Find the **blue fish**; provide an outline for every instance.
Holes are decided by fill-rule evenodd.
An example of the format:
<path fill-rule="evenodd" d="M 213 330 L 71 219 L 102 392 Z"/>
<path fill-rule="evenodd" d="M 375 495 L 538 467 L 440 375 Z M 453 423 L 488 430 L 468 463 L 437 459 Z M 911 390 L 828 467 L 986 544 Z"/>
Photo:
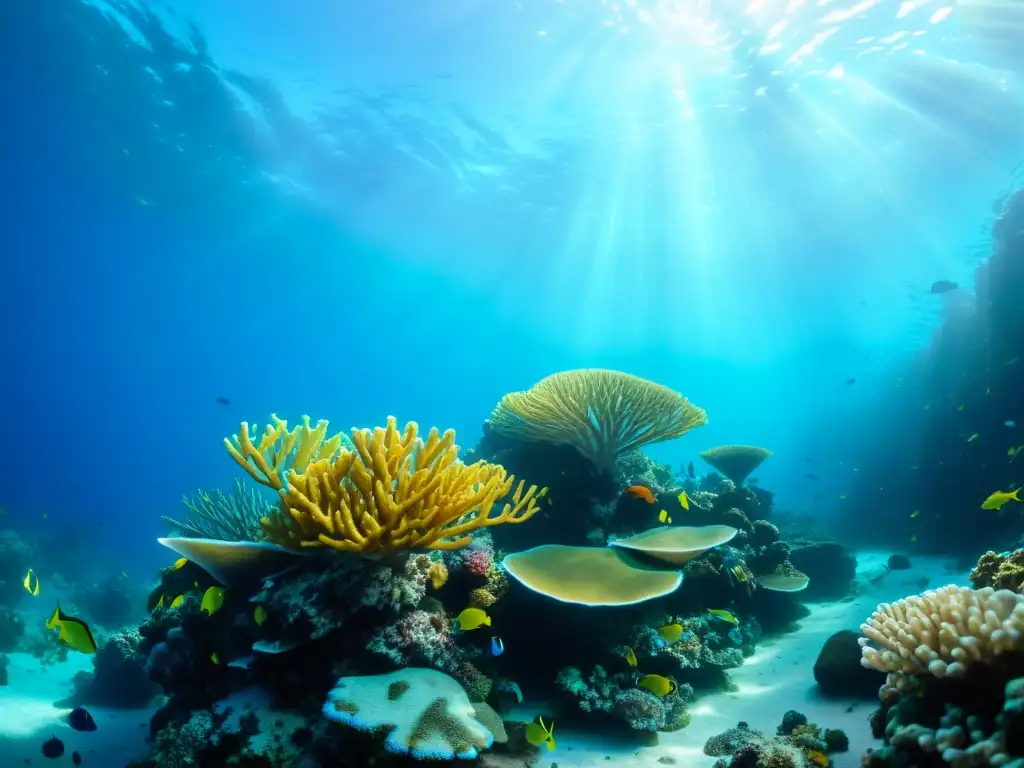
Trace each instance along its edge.
<path fill-rule="evenodd" d="M 500 637 L 494 635 L 491 639 L 491 654 L 493 657 L 497 657 L 503 654 L 504 650 L 504 644 Z"/>

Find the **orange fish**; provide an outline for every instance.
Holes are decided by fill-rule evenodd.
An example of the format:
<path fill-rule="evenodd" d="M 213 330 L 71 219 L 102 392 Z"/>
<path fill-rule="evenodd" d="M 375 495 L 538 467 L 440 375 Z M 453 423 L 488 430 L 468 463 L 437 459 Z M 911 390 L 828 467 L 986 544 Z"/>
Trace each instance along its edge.
<path fill-rule="evenodd" d="M 626 488 L 626 493 L 627 493 L 634 497 L 643 499 L 650 504 L 654 504 L 655 500 L 652 492 L 647 487 L 639 485 L 634 485 Z"/>

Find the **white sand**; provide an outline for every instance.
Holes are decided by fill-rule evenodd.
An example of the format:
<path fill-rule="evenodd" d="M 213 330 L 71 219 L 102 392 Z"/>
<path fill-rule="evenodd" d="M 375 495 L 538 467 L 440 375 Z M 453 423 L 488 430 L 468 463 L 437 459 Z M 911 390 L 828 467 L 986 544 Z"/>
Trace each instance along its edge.
<path fill-rule="evenodd" d="M 117 710 L 88 707 L 98 727 L 95 732 L 78 732 L 67 726 L 66 717 L 70 709 L 55 706 L 54 702 L 67 698 L 73 691 L 71 680 L 79 671 L 92 671 L 91 657 L 76 653 L 71 653 L 67 662 L 44 667 L 30 654 L 9 654 L 9 685 L 0 688 L 0 766 L 37 765 L 71 766 L 71 751 L 80 751 L 83 768 L 121 768 L 133 759 L 145 756 L 147 752 L 146 738 L 152 710 Z M 46 760 L 41 753 L 42 743 L 52 736 L 59 738 L 65 745 L 65 756 L 57 760 Z"/>
<path fill-rule="evenodd" d="M 842 728 L 850 738 L 850 752 L 830 755 L 836 768 L 857 768 L 864 750 L 875 745 L 866 719 L 876 706 L 869 701 L 822 700 L 817 694 L 812 668 L 826 637 L 841 629 L 857 629 L 880 602 L 891 601 L 950 583 L 968 584 L 966 573 L 946 574 L 941 559 L 914 557 L 912 570 L 890 573 L 876 585 L 866 579 L 881 572 L 889 553 L 858 553 L 858 571 L 862 594 L 848 602 L 810 604 L 811 615 L 802 621 L 796 632 L 759 643 L 756 653 L 742 667 L 729 672 L 739 691 L 705 696 L 693 705 L 691 725 L 679 732 L 659 734 L 659 745 L 645 748 L 635 743 L 615 743 L 599 736 L 556 729 L 557 749 L 543 754 L 537 768 L 548 768 L 553 761 L 561 768 L 600 768 L 603 764 L 626 768 L 656 768 L 660 757 L 674 758 L 675 765 L 690 768 L 710 768 L 716 760 L 703 754 L 705 740 L 743 721 L 768 735 L 773 734 L 786 710 L 795 709 L 807 715 L 809 721 L 827 728 Z M 530 720 L 535 715 L 524 706 L 514 719 Z M 927 576 L 929 584 L 924 587 L 915 582 Z M 853 711 L 844 711 L 853 703 Z"/>

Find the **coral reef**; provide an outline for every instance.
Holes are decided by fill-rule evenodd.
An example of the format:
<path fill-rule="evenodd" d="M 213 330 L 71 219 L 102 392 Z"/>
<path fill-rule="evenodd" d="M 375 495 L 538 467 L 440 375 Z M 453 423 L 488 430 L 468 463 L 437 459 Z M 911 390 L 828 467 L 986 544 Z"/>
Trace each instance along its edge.
<path fill-rule="evenodd" d="M 93 660 L 95 671 L 79 673 L 74 679 L 75 691 L 71 699 L 74 706 L 93 705 L 117 708 L 135 708 L 144 707 L 158 691 L 148 675 L 145 663 L 146 659 L 139 650 L 144 639 L 137 629 L 132 628 L 119 631 L 111 635 L 99 649 Z"/>
<path fill-rule="evenodd" d="M 179 536 L 205 538 L 228 541 L 258 541 L 264 538 L 261 522 L 273 509 L 273 505 L 264 499 L 257 490 L 246 487 L 242 480 L 236 478 L 233 492 L 229 495 L 218 489 L 212 492 L 199 491 L 194 498 L 183 497 L 182 501 L 189 514 L 183 522 L 169 517 L 161 517 L 162 521 Z"/>
<path fill-rule="evenodd" d="M 836 542 L 789 541 L 789 562 L 798 571 L 809 576 L 806 597 L 810 599 L 843 597 L 851 593 L 856 573 L 857 561 L 848 548 Z"/>
<path fill-rule="evenodd" d="M 1024 549 L 1019 549 L 1012 552 L 1000 554 L 990 551 L 982 555 L 970 575 L 970 580 L 973 587 L 977 589 L 989 587 L 1008 590 L 1024 594 Z"/>
<path fill-rule="evenodd" d="M 18 649 L 25 634 L 25 624 L 14 608 L 8 605 L 0 605 L 0 653 L 9 653 Z"/>
<path fill-rule="evenodd" d="M 772 455 L 771 451 L 757 446 L 737 445 L 726 445 L 706 450 L 700 454 L 701 458 L 737 486 L 742 486 L 750 474 L 758 468 L 766 459 Z"/>
<path fill-rule="evenodd" d="M 816 725 L 808 723 L 805 715 L 791 709 L 785 715 L 774 737 L 769 737 L 741 722 L 735 727 L 708 739 L 703 750 L 706 755 L 723 758 L 715 762 L 715 768 L 797 768 L 810 767 L 825 768 L 831 765 L 829 754 L 848 750 L 850 742 L 842 730 L 823 729 Z"/>
<path fill-rule="evenodd" d="M 634 686 L 632 675 L 625 673 L 610 674 L 598 664 L 586 678 L 578 668 L 566 667 L 559 671 L 556 682 L 559 689 L 583 713 L 603 713 L 612 715 L 634 730 L 650 732 L 679 730 L 689 724 L 690 717 L 687 707 L 694 699 L 694 692 L 691 686 L 685 684 L 677 686 L 675 690 L 667 696 L 659 697 L 648 691 Z"/>

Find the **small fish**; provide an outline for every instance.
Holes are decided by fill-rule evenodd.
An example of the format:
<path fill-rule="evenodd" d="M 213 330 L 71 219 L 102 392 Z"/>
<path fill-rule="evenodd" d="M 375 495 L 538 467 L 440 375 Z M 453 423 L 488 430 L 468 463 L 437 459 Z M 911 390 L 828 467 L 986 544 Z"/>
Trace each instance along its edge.
<path fill-rule="evenodd" d="M 234 659 L 228 662 L 227 666 L 229 667 L 248 670 L 255 661 L 256 659 L 255 655 L 250 654 L 243 657 Z"/>
<path fill-rule="evenodd" d="M 27 573 L 23 581 L 23 587 L 32 595 L 37 597 L 40 593 L 40 583 L 33 569 L 28 569 Z"/>
<path fill-rule="evenodd" d="M 492 658 L 500 656 L 504 653 L 504 645 L 502 639 L 496 635 L 491 638 L 490 650 Z"/>
<path fill-rule="evenodd" d="M 42 513 L 42 519 L 47 520 L 48 518 L 48 513 Z"/>
<path fill-rule="evenodd" d="M 689 500 L 685 490 L 683 489 L 677 497 L 680 505 L 684 510 L 689 510 Z"/>
<path fill-rule="evenodd" d="M 1016 423 L 1012 420 L 1008 420 L 1004 422 L 1004 426 L 1008 428 L 1016 428 Z"/>
<path fill-rule="evenodd" d="M 74 766 L 80 766 L 82 763 L 82 758 L 78 751 L 74 751 L 72 754 L 72 762 Z"/>
<path fill-rule="evenodd" d="M 72 710 L 68 716 L 68 723 L 72 729 L 77 731 L 88 732 L 97 730 L 97 726 L 91 714 L 84 708 L 79 707 Z"/>
<path fill-rule="evenodd" d="M 842 494 L 838 496 L 839 500 L 843 500 L 847 499 L 847 494 Z"/>
<path fill-rule="evenodd" d="M 466 631 L 476 629 L 482 626 L 491 626 L 491 619 L 484 610 L 477 608 L 465 608 L 453 621 L 453 627 L 461 631 Z"/>
<path fill-rule="evenodd" d="M 180 557 L 171 565 L 171 570 L 179 570 L 185 566 L 189 562 L 187 558 Z"/>
<path fill-rule="evenodd" d="M 42 746 L 42 753 L 45 758 L 56 759 L 64 755 L 65 749 L 63 742 L 54 736 L 51 736 L 51 738 L 45 741 Z"/>
<path fill-rule="evenodd" d="M 1015 459 L 1024 449 L 1024 445 L 1015 447 L 1011 447 L 1006 454 L 1011 457 L 1009 463 L 1012 464 Z"/>
<path fill-rule="evenodd" d="M 677 684 L 672 678 L 654 674 L 647 674 L 640 677 L 637 681 L 638 687 L 644 688 L 659 697 L 664 697 L 673 693 L 677 690 Z"/>
<path fill-rule="evenodd" d="M 910 514 L 911 519 L 917 518 L 921 515 L 921 511 L 917 509 L 914 509 Z"/>
<path fill-rule="evenodd" d="M 967 442 L 972 442 L 978 439 L 980 435 L 976 432 L 971 435 L 967 440 Z"/>
<path fill-rule="evenodd" d="M 46 628 L 51 631 L 57 628 L 59 640 L 72 649 L 87 654 L 95 653 L 97 649 L 96 644 L 90 629 L 85 622 L 65 614 L 61 610 L 58 601 L 53 615 L 46 622 Z"/>
<path fill-rule="evenodd" d="M 650 504 L 654 504 L 655 500 L 653 494 L 647 487 L 640 485 L 634 485 L 626 488 L 626 493 L 636 498 L 642 499 Z"/>
<path fill-rule="evenodd" d="M 666 510 L 662 509 L 659 513 L 658 519 L 660 523 L 667 524 L 671 524 L 672 520 L 668 515 Z"/>
<path fill-rule="evenodd" d="M 957 408 L 958 413 L 959 412 L 963 412 L 965 407 L 965 405 L 964 404 L 960 404 Z"/>
<path fill-rule="evenodd" d="M 220 660 L 218 655 L 216 652 L 212 652 L 210 658 L 211 662 L 216 665 L 220 665 Z"/>
<path fill-rule="evenodd" d="M 981 505 L 981 509 L 990 510 L 999 510 L 1005 504 L 1011 500 L 1020 502 L 1023 500 L 1017 495 L 1020 491 L 1020 488 L 1009 492 L 997 491 L 991 494 Z"/>
<path fill-rule="evenodd" d="M 179 595 L 172 600 L 170 604 L 170 609 L 175 609 L 182 605 L 184 601 L 186 595 Z"/>
<path fill-rule="evenodd" d="M 154 611 L 159 608 L 162 609 L 164 606 L 164 596 L 165 595 L 161 594 L 156 604 L 154 605 L 153 610 Z"/>
<path fill-rule="evenodd" d="M 852 385 L 856 383 L 856 379 L 852 377 L 849 377 L 845 382 L 846 385 Z"/>
<path fill-rule="evenodd" d="M 627 664 L 632 667 L 637 667 L 638 661 L 635 653 L 632 648 L 627 648 L 626 659 Z"/>
<path fill-rule="evenodd" d="M 212 616 L 215 613 L 222 607 L 224 602 L 225 588 L 218 586 L 211 586 L 204 593 L 201 603 L 200 610 Z"/>
<path fill-rule="evenodd" d="M 709 609 L 708 613 L 719 619 L 729 623 L 735 626 L 739 624 L 739 623 L 735 616 L 729 611 L 718 609 Z"/>
<path fill-rule="evenodd" d="M 122 579 L 128 579 L 128 575 L 127 572 L 123 571 L 122 571 L 120 575 Z"/>
<path fill-rule="evenodd" d="M 267 611 L 265 609 L 262 605 L 258 605 L 254 611 L 254 620 L 257 626 L 262 626 L 268 617 Z"/>
<path fill-rule="evenodd" d="M 930 290 L 931 294 L 940 295 L 956 290 L 958 288 L 958 284 L 954 282 L 946 280 L 938 280 L 931 285 Z"/>
<path fill-rule="evenodd" d="M 226 397 L 222 396 L 217 396 L 216 401 L 218 404 L 226 406 L 229 405 L 231 401 Z"/>
<path fill-rule="evenodd" d="M 918 540 L 918 538 L 917 534 L 913 534 L 912 536 L 911 534 L 910 541 L 915 544 Z"/>
<path fill-rule="evenodd" d="M 737 582 L 744 583 L 749 582 L 749 575 L 743 565 L 735 565 L 730 570 L 730 572 Z"/>
<path fill-rule="evenodd" d="M 671 623 L 657 628 L 656 630 L 663 641 L 670 644 L 677 642 L 684 632 L 684 627 L 678 623 Z"/>
<path fill-rule="evenodd" d="M 687 474 L 690 479 L 695 479 L 695 469 L 692 460 L 687 467 Z"/>
<path fill-rule="evenodd" d="M 552 721 L 550 727 L 545 726 L 542 717 L 538 717 L 535 721 L 530 723 L 527 727 L 525 733 L 525 738 L 529 744 L 536 746 L 546 745 L 548 751 L 554 751 L 556 744 L 553 734 L 553 730 L 554 722 Z"/>

